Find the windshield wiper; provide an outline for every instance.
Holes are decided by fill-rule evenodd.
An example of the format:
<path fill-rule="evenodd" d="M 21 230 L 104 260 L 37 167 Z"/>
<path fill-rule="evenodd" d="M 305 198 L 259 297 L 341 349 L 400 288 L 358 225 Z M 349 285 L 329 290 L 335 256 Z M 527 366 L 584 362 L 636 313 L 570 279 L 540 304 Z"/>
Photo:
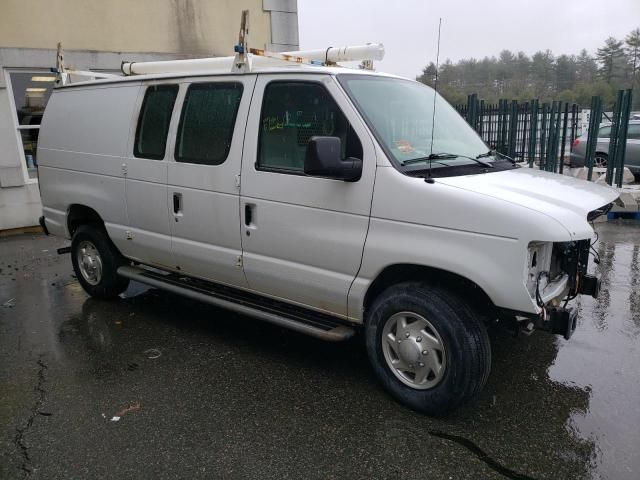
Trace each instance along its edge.
<path fill-rule="evenodd" d="M 459 155 L 455 155 L 446 153 L 433 153 L 429 155 L 406 160 L 401 162 L 402 166 L 418 163 L 425 161 L 434 160 L 453 159 L 459 157 Z"/>
<path fill-rule="evenodd" d="M 505 159 L 509 161 L 514 165 L 516 165 L 517 161 L 512 158 L 499 152 L 496 150 L 490 150 L 487 152 L 476 156 L 476 160 L 477 159 L 494 156 L 499 157 Z"/>
<path fill-rule="evenodd" d="M 416 163 L 432 160 L 441 160 L 446 159 L 465 158 L 471 160 L 487 168 L 493 168 L 494 166 L 490 163 L 482 161 L 477 158 L 470 157 L 465 155 L 448 153 L 443 152 L 441 153 L 433 153 L 427 156 L 406 160 L 400 163 L 403 166 L 410 165 Z"/>

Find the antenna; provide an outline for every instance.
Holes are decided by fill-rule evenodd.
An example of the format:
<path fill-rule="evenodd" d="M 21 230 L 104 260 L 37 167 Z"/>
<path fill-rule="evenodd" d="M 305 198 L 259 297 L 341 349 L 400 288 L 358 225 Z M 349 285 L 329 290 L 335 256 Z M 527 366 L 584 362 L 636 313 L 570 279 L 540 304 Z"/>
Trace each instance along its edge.
<path fill-rule="evenodd" d="M 435 121 L 436 101 L 438 81 L 439 65 L 440 42 L 441 36 L 441 31 L 442 19 L 440 16 L 439 20 L 438 35 L 437 45 L 436 68 L 434 88 L 432 119 L 431 144 L 430 147 L 429 170 L 428 174 L 431 178 L 432 161 L 433 147 L 434 135 Z"/>

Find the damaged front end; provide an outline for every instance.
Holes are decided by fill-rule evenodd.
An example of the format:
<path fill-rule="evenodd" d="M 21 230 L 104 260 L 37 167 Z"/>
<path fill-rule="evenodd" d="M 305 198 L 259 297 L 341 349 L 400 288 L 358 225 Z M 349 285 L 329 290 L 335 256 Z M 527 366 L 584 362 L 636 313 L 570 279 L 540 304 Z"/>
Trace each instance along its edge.
<path fill-rule="evenodd" d="M 587 273 L 589 257 L 592 252 L 595 257 L 594 261 L 599 262 L 590 238 L 576 241 L 560 242 L 530 242 L 528 250 L 525 282 L 528 291 L 538 308 L 538 314 L 516 314 L 511 316 L 514 326 L 518 332 L 530 333 L 537 329 L 564 336 L 568 340 L 575 330 L 577 321 L 577 310 L 567 307 L 568 302 L 580 295 L 587 295 L 597 298 L 600 290 L 600 279 L 596 276 Z M 609 211 L 612 205 L 607 205 L 589 213 L 588 220 L 592 221 Z"/>
<path fill-rule="evenodd" d="M 582 293 L 597 298 L 600 286 L 600 280 L 596 277 L 587 273 L 588 262 L 591 248 L 591 241 L 587 240 L 564 242 L 556 242 L 551 245 L 550 263 L 547 270 L 539 270 L 534 274 L 535 280 L 532 285 L 533 295 L 540 312 L 537 317 L 526 323 L 526 328 L 540 329 L 555 334 L 563 335 L 565 339 L 569 339 L 576 328 L 577 316 L 577 310 L 567 307 L 568 302 Z"/>

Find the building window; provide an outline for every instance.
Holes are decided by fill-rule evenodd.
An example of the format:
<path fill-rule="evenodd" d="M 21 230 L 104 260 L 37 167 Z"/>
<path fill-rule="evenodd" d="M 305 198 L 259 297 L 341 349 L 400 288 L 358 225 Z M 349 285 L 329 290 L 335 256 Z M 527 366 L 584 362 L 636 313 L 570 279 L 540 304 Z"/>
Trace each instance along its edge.
<path fill-rule="evenodd" d="M 46 71 L 28 70 L 10 71 L 8 87 L 12 95 L 16 113 L 17 127 L 18 133 L 22 143 L 24 164 L 30 178 L 37 178 L 37 144 L 41 120 L 48 100 L 51 94 L 55 80 L 55 75 Z"/>

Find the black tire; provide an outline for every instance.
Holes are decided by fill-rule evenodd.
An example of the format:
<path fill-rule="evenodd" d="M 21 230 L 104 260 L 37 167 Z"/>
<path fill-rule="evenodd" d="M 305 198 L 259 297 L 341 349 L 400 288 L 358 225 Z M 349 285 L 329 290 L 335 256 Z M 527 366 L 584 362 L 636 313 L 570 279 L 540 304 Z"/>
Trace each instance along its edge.
<path fill-rule="evenodd" d="M 111 299 L 116 297 L 127 289 L 130 280 L 117 274 L 117 268 L 128 263 L 108 237 L 108 235 L 103 226 L 98 224 L 88 224 L 79 226 L 72 238 L 71 253 L 72 262 L 75 274 L 82 287 L 90 296 L 101 299 Z M 100 257 L 102 269 L 99 281 L 95 284 L 89 282 L 81 270 L 79 263 L 79 250 L 82 242 L 89 242 L 94 245 Z"/>
<path fill-rule="evenodd" d="M 491 352 L 489 340 L 485 326 L 476 313 L 459 297 L 444 289 L 419 282 L 407 282 L 390 287 L 375 300 L 367 316 L 365 333 L 367 350 L 370 361 L 379 380 L 387 391 L 402 403 L 417 411 L 434 416 L 442 416 L 474 398 L 483 388 L 489 376 L 491 365 Z M 429 389 L 416 389 L 403 383 L 392 371 L 385 358 L 382 345 L 383 341 L 382 337 L 384 326 L 391 317 L 400 312 L 412 312 L 427 319 L 442 339 L 446 361 L 446 367 L 439 382 Z"/>

